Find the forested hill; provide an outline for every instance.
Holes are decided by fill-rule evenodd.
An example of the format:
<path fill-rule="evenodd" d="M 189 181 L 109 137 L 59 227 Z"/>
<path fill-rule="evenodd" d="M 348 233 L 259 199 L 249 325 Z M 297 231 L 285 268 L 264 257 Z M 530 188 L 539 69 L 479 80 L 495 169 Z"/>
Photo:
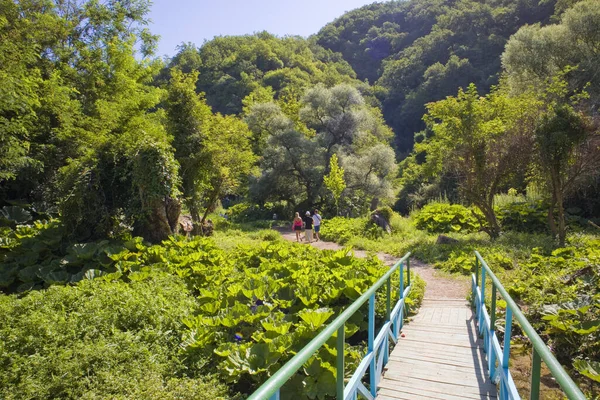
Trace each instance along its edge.
<path fill-rule="evenodd" d="M 329 87 L 342 83 L 350 83 L 368 95 L 371 90 L 368 85 L 356 79 L 356 74 L 339 53 L 335 53 L 301 37 L 291 37 L 279 38 L 266 32 L 253 35 L 217 37 L 198 48 L 193 44 L 183 45 L 162 74 L 164 78 L 170 68 L 177 67 L 186 73 L 195 71 L 199 73 L 197 88 L 199 92 L 204 92 L 208 103 L 214 111 L 229 114 L 239 114 L 242 110 L 242 100 L 259 87 L 271 87 L 277 97 L 285 96 L 300 97 L 306 89 L 320 83 Z"/>
<path fill-rule="evenodd" d="M 382 86 L 385 90 L 382 100 L 384 117 L 395 133 L 398 150 L 403 153 L 411 149 L 414 133 L 424 129 L 422 119 L 426 103 L 456 94 L 458 88 L 474 83 L 482 90 L 488 90 L 491 85 L 497 83 L 501 67 L 500 57 L 509 38 L 523 25 L 538 23 L 547 24 L 555 12 L 555 1 L 523 0 L 411 0 L 376 3 L 348 12 L 323 28 L 316 36 L 317 43 L 327 49 L 341 53 L 350 64 L 361 80 L 368 79 L 370 83 Z"/>

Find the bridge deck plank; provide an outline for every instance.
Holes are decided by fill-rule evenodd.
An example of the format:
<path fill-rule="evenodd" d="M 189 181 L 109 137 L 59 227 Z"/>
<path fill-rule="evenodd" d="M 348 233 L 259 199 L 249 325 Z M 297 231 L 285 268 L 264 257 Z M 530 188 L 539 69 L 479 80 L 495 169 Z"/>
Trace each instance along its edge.
<path fill-rule="evenodd" d="M 390 356 L 378 388 L 377 400 L 401 400 L 424 399 L 448 400 L 459 399 L 497 399 L 496 385 L 489 378 L 483 350 L 483 341 L 478 338 L 472 312 L 465 300 L 457 299 L 425 299 L 419 313 L 402 330 L 403 334 Z"/>

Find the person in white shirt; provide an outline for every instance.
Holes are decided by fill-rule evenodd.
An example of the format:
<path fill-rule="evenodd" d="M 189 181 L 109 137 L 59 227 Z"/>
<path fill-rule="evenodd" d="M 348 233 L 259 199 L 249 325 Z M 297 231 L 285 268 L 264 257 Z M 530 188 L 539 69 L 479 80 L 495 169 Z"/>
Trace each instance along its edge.
<path fill-rule="evenodd" d="M 313 218 L 313 228 L 316 239 L 316 241 L 320 241 L 320 227 L 322 219 L 320 215 L 319 214 L 317 209 L 315 209 L 313 213 L 312 220 Z"/>

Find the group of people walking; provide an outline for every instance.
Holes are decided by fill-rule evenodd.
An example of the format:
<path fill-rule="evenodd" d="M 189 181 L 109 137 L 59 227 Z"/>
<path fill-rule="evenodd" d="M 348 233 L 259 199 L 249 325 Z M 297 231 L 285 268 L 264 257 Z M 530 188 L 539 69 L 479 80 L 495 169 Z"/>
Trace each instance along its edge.
<path fill-rule="evenodd" d="M 311 215 L 311 211 L 306 211 L 305 216 L 301 218 L 299 212 L 296 211 L 294 221 L 293 219 L 292 229 L 296 234 L 296 238 L 298 242 L 305 240 L 309 243 L 313 242 L 313 232 L 316 239 L 315 241 L 320 241 L 320 228 L 322 219 L 317 209 L 315 209 Z M 305 234 L 304 239 L 301 235 L 304 230 Z"/>

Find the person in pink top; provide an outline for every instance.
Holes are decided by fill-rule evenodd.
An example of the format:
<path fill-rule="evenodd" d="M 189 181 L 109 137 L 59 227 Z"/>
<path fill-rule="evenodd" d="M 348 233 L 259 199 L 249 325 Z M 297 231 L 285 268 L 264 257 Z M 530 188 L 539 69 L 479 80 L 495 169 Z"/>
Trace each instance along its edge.
<path fill-rule="evenodd" d="M 303 223 L 303 221 L 298 212 L 297 213 L 296 211 L 294 221 L 293 219 L 292 229 L 296 234 L 296 238 L 299 243 L 301 240 L 301 235 Z"/>

